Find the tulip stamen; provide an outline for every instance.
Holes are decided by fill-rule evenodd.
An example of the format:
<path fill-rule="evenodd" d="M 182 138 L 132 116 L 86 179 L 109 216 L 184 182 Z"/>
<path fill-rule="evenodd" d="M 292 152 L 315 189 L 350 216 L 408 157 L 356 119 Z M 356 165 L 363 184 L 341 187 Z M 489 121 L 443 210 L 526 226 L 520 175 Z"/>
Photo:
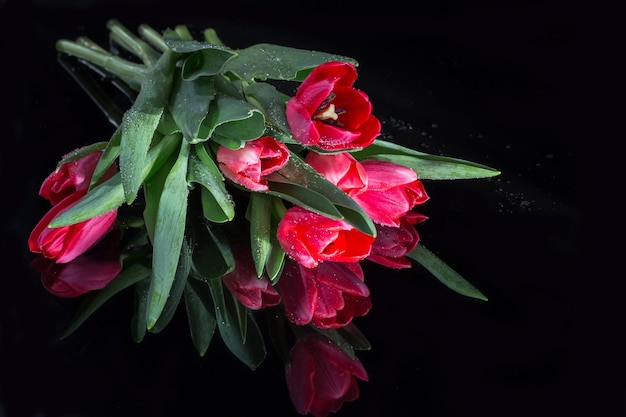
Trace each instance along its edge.
<path fill-rule="evenodd" d="M 335 105 L 331 103 L 324 109 L 324 110 L 317 113 L 312 117 L 316 120 L 318 120 L 323 121 L 331 119 L 332 120 L 336 120 L 338 119 L 338 115 L 336 111 L 335 110 Z"/>

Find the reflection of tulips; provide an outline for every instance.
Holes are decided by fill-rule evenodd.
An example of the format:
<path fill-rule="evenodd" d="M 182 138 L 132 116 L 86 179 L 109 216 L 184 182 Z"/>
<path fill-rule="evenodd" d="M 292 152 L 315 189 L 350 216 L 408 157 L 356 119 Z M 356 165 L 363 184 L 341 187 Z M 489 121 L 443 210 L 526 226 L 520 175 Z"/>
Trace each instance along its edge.
<path fill-rule="evenodd" d="M 286 109 L 286 116 L 294 138 L 301 143 L 308 146 L 316 146 L 325 150 L 343 150 L 366 147 L 371 144 L 380 133 L 381 123 L 372 113 L 372 105 L 366 94 L 352 87 L 357 78 L 356 68 L 352 64 L 344 62 L 327 62 L 313 69 L 297 90 L 296 95 L 287 102 Z"/>
<path fill-rule="evenodd" d="M 419 234 L 413 225 L 417 224 L 427 219 L 426 216 L 413 212 L 409 212 L 400 219 L 400 225 L 395 227 L 376 225 L 377 236 L 372 247 L 372 252 L 367 259 L 387 267 L 394 268 L 411 268 L 411 262 L 405 255 L 412 251 L 416 247 L 419 242 Z"/>
<path fill-rule="evenodd" d="M 279 223 L 277 233 L 278 240 L 282 248 L 288 255 L 307 268 L 314 268 L 322 261 L 349 262 L 360 261 L 369 255 L 374 238 L 360 231 L 342 220 L 332 219 L 318 214 L 295 205 L 287 211 Z"/>
<path fill-rule="evenodd" d="M 42 257 L 35 259 L 32 263 L 33 268 L 41 274 L 42 283 L 45 289 L 55 296 L 64 297 L 76 297 L 88 292 L 103 288 L 119 274 L 122 268 L 119 248 L 120 234 L 119 229 L 115 229 L 89 250 L 67 263 L 57 263 L 52 259 Z"/>
<path fill-rule="evenodd" d="M 269 174 L 283 168 L 287 162 L 289 157 L 289 150 L 284 144 L 269 136 L 265 136 L 258 139 L 245 142 L 245 147 L 235 150 L 220 146 L 216 155 L 219 166 L 224 176 L 236 183 L 245 187 L 253 191 L 264 191 L 268 190 L 267 180 L 264 178 Z"/>
<path fill-rule="evenodd" d="M 55 217 L 80 201 L 87 193 L 91 179 L 97 163 L 102 153 L 96 152 L 70 162 L 66 162 L 46 178 L 40 189 L 40 195 L 50 201 L 52 208 L 44 216 L 34 228 L 28 240 L 29 247 L 32 252 L 41 254 L 46 258 L 53 259 L 58 263 L 64 263 L 69 262 L 95 245 L 114 225 L 117 215 L 117 209 L 101 215 L 76 224 L 54 228 L 47 227 Z M 116 169 L 113 164 L 101 179 L 106 180 L 115 174 Z"/>
<path fill-rule="evenodd" d="M 349 324 L 354 317 L 363 316 L 368 313 L 372 305 L 369 296 L 369 289 L 364 283 L 364 275 L 360 264 L 356 262 L 339 263 L 335 262 L 324 262 L 312 269 L 306 268 L 293 261 L 288 261 L 278 284 L 282 295 L 285 311 L 289 320 L 298 325 L 305 325 L 310 323 L 319 328 L 338 328 Z"/>
<path fill-rule="evenodd" d="M 234 296 L 245 306 L 253 310 L 258 310 L 264 307 L 273 306 L 279 304 L 280 300 L 280 296 L 276 290 L 265 276 L 257 277 L 250 248 L 241 245 L 234 248 L 235 262 L 235 269 L 222 277 L 223 283 Z"/>
<path fill-rule="evenodd" d="M 291 399 L 297 412 L 303 415 L 309 413 L 316 417 L 324 417 L 341 409 L 344 403 L 358 399 L 360 392 L 357 379 L 367 381 L 369 377 L 361 362 L 356 358 L 352 359 L 340 348 L 324 336 L 317 334 L 297 340 L 290 352 L 290 363 L 286 365 L 286 381 Z"/>

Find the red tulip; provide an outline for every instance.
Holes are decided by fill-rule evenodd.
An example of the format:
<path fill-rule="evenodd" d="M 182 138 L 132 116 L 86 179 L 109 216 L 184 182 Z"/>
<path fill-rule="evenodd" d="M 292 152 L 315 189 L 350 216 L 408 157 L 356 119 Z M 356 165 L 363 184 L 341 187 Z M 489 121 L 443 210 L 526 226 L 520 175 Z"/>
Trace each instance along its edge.
<path fill-rule="evenodd" d="M 280 303 L 280 295 L 265 276 L 257 277 L 252 256 L 249 248 L 240 245 L 234 249 L 235 261 L 235 269 L 222 277 L 223 283 L 234 296 L 245 306 L 253 310 L 258 310 L 264 307 L 276 305 Z"/>
<path fill-rule="evenodd" d="M 353 88 L 353 84 L 357 78 L 357 70 L 352 64 L 343 62 L 327 62 L 313 69 L 301 84 L 298 89 L 295 96 L 289 99 L 286 105 L 286 115 L 293 137 L 299 142 L 307 146 L 316 146 L 325 150 L 338 150 L 362 148 L 371 144 L 380 133 L 381 129 L 381 123 L 372 113 L 372 105 L 365 93 Z"/>
<path fill-rule="evenodd" d="M 416 247 L 419 242 L 419 234 L 413 225 L 422 222 L 428 218 L 424 215 L 409 211 L 406 215 L 400 218 L 400 225 L 395 227 L 376 225 L 377 235 L 372 248 L 372 252 L 366 259 L 391 268 L 411 268 L 411 261 L 406 258 L 406 254 L 412 251 Z"/>
<path fill-rule="evenodd" d="M 117 209 L 79 223 L 50 229 L 49 224 L 56 216 L 65 211 L 80 201 L 86 194 L 97 162 L 103 152 L 96 152 L 78 160 L 64 164 L 45 180 L 40 190 L 40 194 L 54 205 L 31 231 L 28 242 L 30 250 L 34 253 L 41 253 L 45 258 L 53 259 L 58 263 L 68 263 L 91 248 L 105 235 L 110 231 L 114 224 L 117 216 Z M 116 168 L 113 164 L 102 178 L 103 181 L 115 174 Z"/>
<path fill-rule="evenodd" d="M 289 155 L 289 151 L 286 145 L 269 136 L 265 136 L 254 140 L 245 142 L 244 147 L 236 150 L 230 149 L 223 146 L 219 147 L 216 156 L 222 173 L 232 181 L 253 191 L 268 191 L 268 185 L 265 176 L 284 167 L 288 161 Z"/>
<path fill-rule="evenodd" d="M 315 417 L 325 417 L 340 410 L 344 403 L 358 399 L 360 392 L 357 380 L 368 381 L 368 374 L 358 358 L 351 358 L 335 344 L 322 335 L 314 334 L 296 341 L 289 354 L 290 361 L 285 368 L 285 377 L 291 400 L 297 412 L 303 415 L 310 413 Z"/>
<path fill-rule="evenodd" d="M 52 259 L 42 257 L 35 259 L 32 263 L 33 268 L 41 273 L 42 284 L 51 294 L 61 297 L 76 297 L 88 292 L 103 288 L 116 277 L 122 269 L 119 247 L 120 234 L 119 229 L 114 229 L 94 247 L 67 263 L 57 263 Z"/>
<path fill-rule="evenodd" d="M 354 317 L 364 316 L 371 308 L 371 301 L 369 297 L 369 289 L 364 283 L 364 275 L 359 262 L 324 262 L 312 269 L 306 268 L 293 261 L 287 261 L 278 284 L 282 297 L 287 318 L 292 322 L 299 325 L 305 325 L 310 323 L 319 328 L 338 328 L 350 323 Z"/>
<path fill-rule="evenodd" d="M 322 261 L 349 262 L 360 261 L 370 254 L 374 237 L 366 234 L 353 227 L 345 221 L 326 217 L 298 206 L 294 206 L 288 210 L 278 224 L 277 237 L 281 247 L 288 255 L 302 265 L 308 268 L 314 268 Z"/>

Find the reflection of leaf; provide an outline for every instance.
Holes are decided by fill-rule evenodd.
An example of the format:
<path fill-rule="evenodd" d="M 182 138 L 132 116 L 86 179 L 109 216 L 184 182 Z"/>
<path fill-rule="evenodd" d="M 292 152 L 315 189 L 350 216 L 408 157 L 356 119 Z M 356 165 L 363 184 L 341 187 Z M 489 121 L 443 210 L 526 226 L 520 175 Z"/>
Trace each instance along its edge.
<path fill-rule="evenodd" d="M 362 150 L 351 153 L 354 157 L 360 160 L 368 158 L 391 162 L 411 168 L 418 174 L 418 178 L 432 180 L 445 180 L 466 179 L 483 178 L 496 176 L 500 174 L 500 171 L 490 167 L 470 161 L 443 156 L 433 155 L 421 152 L 392 143 L 380 140 L 376 140 L 373 144 Z"/>
<path fill-rule="evenodd" d="M 125 265 L 120 274 L 105 287 L 98 291 L 89 293 L 71 323 L 62 336 L 63 339 L 68 336 L 84 323 L 92 314 L 114 295 L 128 287 L 150 276 L 151 270 L 138 263 L 129 265 Z"/>
<path fill-rule="evenodd" d="M 186 284 L 184 292 L 186 309 L 192 340 L 201 357 L 205 354 L 211 342 L 217 323 L 215 315 L 215 308 L 210 290 L 206 283 L 196 280 L 188 280 Z"/>
<path fill-rule="evenodd" d="M 429 250 L 425 248 L 422 244 L 418 244 L 414 250 L 406 255 L 420 264 L 430 272 L 441 282 L 449 288 L 458 293 L 465 296 L 482 300 L 487 302 L 487 298 L 475 287 L 466 280 L 459 274 Z"/>
<path fill-rule="evenodd" d="M 234 355 L 252 370 L 256 369 L 264 360 L 266 355 L 266 349 L 261 332 L 253 316 L 247 313 L 247 309 L 238 306 L 238 302 L 229 292 L 225 291 L 221 280 L 209 280 L 208 283 L 215 305 L 215 311 L 217 319 L 218 329 L 225 344 Z"/>
<path fill-rule="evenodd" d="M 233 73 L 245 81 L 273 79 L 278 80 L 293 80 L 302 81 L 311 70 L 324 62 L 335 61 L 349 62 L 355 65 L 359 64 L 353 58 L 322 52 L 298 49 L 279 45 L 267 44 L 258 44 L 237 51 L 237 55 L 229 60 L 224 66 L 223 71 Z"/>

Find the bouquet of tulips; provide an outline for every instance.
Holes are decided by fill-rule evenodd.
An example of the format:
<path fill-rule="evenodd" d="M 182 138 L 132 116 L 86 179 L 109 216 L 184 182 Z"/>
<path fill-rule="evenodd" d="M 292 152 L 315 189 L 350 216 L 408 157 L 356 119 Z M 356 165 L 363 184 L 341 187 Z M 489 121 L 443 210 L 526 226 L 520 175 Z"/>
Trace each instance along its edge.
<path fill-rule="evenodd" d="M 394 269 L 421 264 L 445 285 L 462 295 L 487 300 L 482 293 L 422 245 L 416 227 L 427 218 L 418 210 L 429 198 L 423 181 L 494 177 L 499 171 L 471 161 L 424 153 L 379 139 L 382 126 L 367 95 L 356 87 L 358 61 L 349 57 L 270 44 L 258 44 L 235 50 L 223 44 L 213 29 L 203 30 L 198 41 L 184 24 L 161 32 L 142 24 L 136 35 L 114 19 L 108 25 L 114 50 L 108 51 L 86 37 L 56 42 L 61 56 L 76 58 L 80 64 L 99 72 L 130 98 L 130 108 L 116 113 L 112 102 L 96 100 L 116 128 L 108 139 L 68 152 L 41 185 L 40 194 L 52 207 L 34 228 L 28 241 L 31 252 L 39 254 L 32 264 L 41 274 L 43 286 L 56 297 L 84 297 L 84 302 L 63 336 L 69 336 L 112 296 L 133 287 L 136 295 L 132 331 L 133 340 L 140 342 L 148 332 L 157 333 L 165 328 L 177 310 L 185 308 L 192 342 L 200 356 L 205 355 L 216 332 L 231 352 L 251 369 L 259 367 L 266 355 L 265 332 L 285 362 L 285 380 L 296 412 L 324 417 L 359 397 L 359 382 L 369 377 L 356 353 L 371 346 L 353 320 L 368 313 L 372 305 L 362 264 L 372 262 Z M 261 329 L 256 315 L 266 311 L 267 329 Z"/>

